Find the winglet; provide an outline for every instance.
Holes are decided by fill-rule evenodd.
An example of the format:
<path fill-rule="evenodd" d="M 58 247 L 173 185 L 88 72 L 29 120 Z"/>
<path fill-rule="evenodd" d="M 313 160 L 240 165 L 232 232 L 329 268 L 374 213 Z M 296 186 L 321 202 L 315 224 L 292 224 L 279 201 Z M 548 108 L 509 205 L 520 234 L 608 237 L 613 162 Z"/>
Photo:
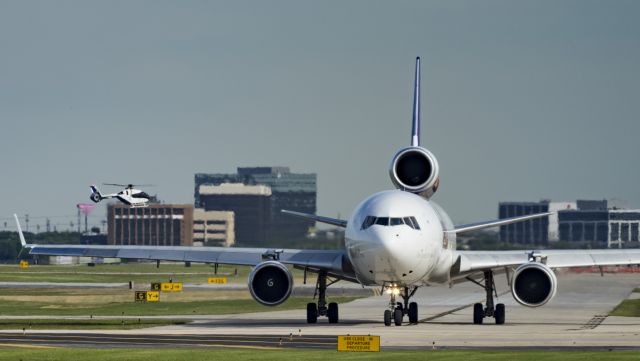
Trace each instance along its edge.
<path fill-rule="evenodd" d="M 414 90 L 413 115 L 412 130 L 412 134 L 411 145 L 416 147 L 420 145 L 420 57 L 416 57 L 416 62 L 415 73 Z"/>
<path fill-rule="evenodd" d="M 20 240 L 21 244 L 23 248 L 28 246 L 25 239 L 24 235 L 21 228 L 17 214 L 14 214 L 14 217 L 16 222 Z"/>

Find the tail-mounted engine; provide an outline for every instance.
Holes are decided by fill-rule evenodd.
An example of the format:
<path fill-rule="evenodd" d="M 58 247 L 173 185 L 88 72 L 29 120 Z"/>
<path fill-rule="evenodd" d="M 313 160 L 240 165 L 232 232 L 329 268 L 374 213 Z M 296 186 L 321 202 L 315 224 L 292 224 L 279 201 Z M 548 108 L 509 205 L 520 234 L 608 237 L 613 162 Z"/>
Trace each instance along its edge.
<path fill-rule="evenodd" d="M 522 265 L 516 269 L 511 284 L 511 289 L 514 299 L 522 305 L 530 307 L 536 307 L 544 305 L 554 297 L 557 289 L 557 279 L 554 273 L 549 267 L 544 264 L 536 262 L 531 262 Z"/>
<path fill-rule="evenodd" d="M 286 266 L 279 262 L 275 261 L 265 261 L 255 266 L 249 275 L 248 284 L 251 295 L 258 302 L 267 306 L 275 306 L 280 304 L 287 300 L 291 293 L 293 285 L 292 275 Z"/>
<path fill-rule="evenodd" d="M 430 197 L 436 192 L 439 185 L 439 168 L 438 163 L 434 155 L 426 149 L 421 147 L 412 146 L 401 150 L 393 157 L 390 169 L 390 176 L 393 183 L 398 189 L 421 195 L 426 198 Z"/>

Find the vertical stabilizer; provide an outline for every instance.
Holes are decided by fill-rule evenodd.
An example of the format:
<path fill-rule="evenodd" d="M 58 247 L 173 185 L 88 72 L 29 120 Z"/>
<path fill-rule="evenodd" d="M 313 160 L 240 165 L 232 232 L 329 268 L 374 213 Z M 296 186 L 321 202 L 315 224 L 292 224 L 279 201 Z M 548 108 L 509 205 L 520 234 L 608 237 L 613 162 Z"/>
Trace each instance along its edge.
<path fill-rule="evenodd" d="M 415 75 L 414 90 L 413 113 L 412 133 L 411 146 L 420 146 L 420 57 L 417 57 L 416 60 Z"/>

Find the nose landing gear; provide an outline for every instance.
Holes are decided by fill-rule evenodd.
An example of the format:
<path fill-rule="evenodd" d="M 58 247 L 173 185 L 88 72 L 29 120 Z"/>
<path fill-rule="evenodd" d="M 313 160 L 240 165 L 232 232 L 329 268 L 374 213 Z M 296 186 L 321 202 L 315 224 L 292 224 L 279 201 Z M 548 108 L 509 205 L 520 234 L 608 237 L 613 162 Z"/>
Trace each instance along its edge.
<path fill-rule="evenodd" d="M 390 295 L 389 309 L 384 311 L 384 322 L 385 326 L 390 326 L 392 321 L 397 326 L 401 326 L 403 321 L 404 316 L 408 316 L 410 324 L 418 324 L 418 306 L 416 302 L 409 302 L 410 298 L 414 295 L 418 288 L 417 286 L 410 288 L 406 286 L 402 287 L 392 284 L 383 286 L 383 289 L 386 288 L 386 292 Z M 403 302 L 396 302 L 396 296 L 402 296 Z"/>

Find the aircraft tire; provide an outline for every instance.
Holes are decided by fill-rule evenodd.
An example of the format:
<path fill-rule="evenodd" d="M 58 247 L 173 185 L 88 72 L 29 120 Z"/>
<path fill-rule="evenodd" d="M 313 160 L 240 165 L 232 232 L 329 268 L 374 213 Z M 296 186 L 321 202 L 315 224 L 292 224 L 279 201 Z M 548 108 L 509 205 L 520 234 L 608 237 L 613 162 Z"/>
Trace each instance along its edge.
<path fill-rule="evenodd" d="M 307 323 L 312 324 L 313 324 L 317 323 L 318 313 L 317 305 L 314 303 L 307 303 Z"/>
<path fill-rule="evenodd" d="M 417 324 L 418 322 L 418 306 L 416 302 L 411 302 L 409 305 L 408 315 L 409 319 L 410 324 Z"/>
<path fill-rule="evenodd" d="M 481 324 L 483 323 L 484 313 L 483 307 L 481 303 L 475 303 L 474 306 L 473 319 L 473 323 L 476 324 Z"/>
<path fill-rule="evenodd" d="M 394 312 L 394 322 L 395 326 L 401 326 L 402 324 L 403 317 L 403 313 L 401 309 L 396 309 Z"/>
<path fill-rule="evenodd" d="M 332 302 L 328 304 L 328 310 L 327 314 L 329 323 L 338 323 L 339 319 L 338 304 L 334 302 Z"/>
<path fill-rule="evenodd" d="M 500 303 L 496 305 L 496 307 L 494 315 L 496 324 L 501 325 L 505 323 L 505 305 L 501 303 Z"/>
<path fill-rule="evenodd" d="M 385 326 L 390 326 L 391 324 L 391 311 L 389 310 L 385 310 L 384 313 L 384 322 Z"/>

